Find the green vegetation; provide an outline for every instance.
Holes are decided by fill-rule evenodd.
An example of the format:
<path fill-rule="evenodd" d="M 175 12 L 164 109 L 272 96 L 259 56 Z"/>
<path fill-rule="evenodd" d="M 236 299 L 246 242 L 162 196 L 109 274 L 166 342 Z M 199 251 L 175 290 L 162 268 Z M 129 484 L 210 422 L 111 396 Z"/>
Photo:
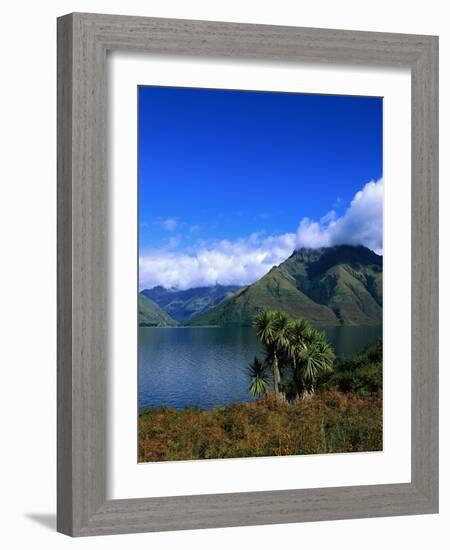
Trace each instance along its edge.
<path fill-rule="evenodd" d="M 381 340 L 351 358 L 332 358 L 332 353 L 322 335 L 301 320 L 293 321 L 279 312 L 269 312 L 259 316 L 255 321 L 259 337 L 265 342 L 266 358 L 264 362 L 256 357 L 248 368 L 250 394 L 262 397 L 253 403 L 239 403 L 207 410 L 188 408 L 182 411 L 166 408 L 149 409 L 139 414 L 139 458 L 141 462 L 154 461 L 203 459 L 373 451 L 382 451 L 382 344 Z M 274 364 L 279 368 L 278 393 L 268 391 L 274 382 L 276 370 Z"/>
<path fill-rule="evenodd" d="M 210 287 L 200 287 L 183 290 L 167 289 L 161 286 L 157 286 L 151 289 L 146 289 L 141 291 L 141 295 L 149 298 L 174 319 L 179 322 L 183 322 L 188 320 L 195 315 L 200 313 L 218 304 L 240 288 L 232 284 L 227 286 L 217 284 Z"/>
<path fill-rule="evenodd" d="M 265 349 L 265 365 L 272 370 L 273 375 L 274 391 L 278 398 L 282 393 L 289 399 L 297 399 L 301 396 L 304 397 L 314 392 L 317 381 L 321 375 L 331 371 L 335 356 L 323 333 L 313 328 L 304 320 L 292 320 L 287 314 L 277 311 L 260 312 L 255 318 L 254 323 L 257 335 L 260 339 Z"/>
<path fill-rule="evenodd" d="M 253 397 L 256 397 L 267 394 L 270 382 L 270 379 L 268 375 L 266 366 L 256 357 L 250 364 L 248 370 L 250 381 L 249 391 Z"/>
<path fill-rule="evenodd" d="M 365 398 L 375 395 L 381 394 L 383 385 L 383 357 L 382 340 L 380 339 L 374 344 L 367 347 L 361 352 L 349 358 L 337 358 L 334 364 L 333 371 L 322 377 L 319 382 L 323 388 L 335 388 L 342 392 L 354 392 L 359 396 Z"/>
<path fill-rule="evenodd" d="M 138 318 L 139 326 L 158 327 L 173 326 L 177 324 L 173 319 L 154 302 L 141 294 L 138 295 Z"/>
<path fill-rule="evenodd" d="M 277 399 L 272 395 L 267 395 L 259 401 L 252 403 L 240 403 L 205 411 L 193 408 L 182 411 L 161 408 L 148 410 L 139 416 L 139 462 L 157 461 L 292 455 L 370 451 L 382 450 L 382 413 L 381 396 L 376 396 L 364 399 L 353 393 L 343 393 L 334 389 L 315 395 L 310 398 L 291 403 Z"/>
<path fill-rule="evenodd" d="M 303 318 L 310 322 L 325 325 L 357 325 L 382 324 L 382 257 L 362 246 L 341 245 L 317 250 L 303 249 L 296 251 L 285 261 L 277 267 L 273 267 L 266 275 L 252 285 L 242 288 L 213 307 L 192 317 L 188 325 L 251 325 L 256 314 L 264 310 L 279 310 L 294 318 Z"/>

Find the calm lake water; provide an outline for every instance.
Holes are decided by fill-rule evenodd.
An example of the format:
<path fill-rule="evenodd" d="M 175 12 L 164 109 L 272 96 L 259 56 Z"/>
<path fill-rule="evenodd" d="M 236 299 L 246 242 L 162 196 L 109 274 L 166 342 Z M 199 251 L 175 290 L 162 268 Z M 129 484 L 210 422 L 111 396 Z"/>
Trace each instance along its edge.
<path fill-rule="evenodd" d="M 139 409 L 160 406 L 182 409 L 186 406 L 197 406 L 205 409 L 238 401 L 252 401 L 248 390 L 249 381 L 246 371 L 246 367 L 256 354 L 262 352 L 253 327 L 230 327 L 226 328 L 200 327 L 198 328 L 139 328 Z M 350 355 L 359 351 L 366 345 L 377 339 L 382 333 L 382 326 L 369 327 L 320 327 L 326 334 L 337 355 Z"/>

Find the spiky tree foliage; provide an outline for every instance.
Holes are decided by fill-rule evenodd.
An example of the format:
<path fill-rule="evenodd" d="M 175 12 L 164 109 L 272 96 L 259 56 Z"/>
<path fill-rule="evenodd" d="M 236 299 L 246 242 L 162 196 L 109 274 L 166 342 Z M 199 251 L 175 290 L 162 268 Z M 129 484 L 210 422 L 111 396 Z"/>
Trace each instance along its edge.
<path fill-rule="evenodd" d="M 273 380 L 275 393 L 278 394 L 279 390 L 280 375 L 279 371 L 278 362 L 276 328 L 276 316 L 274 311 L 264 311 L 255 316 L 254 325 L 256 329 L 256 333 L 265 348 L 266 358 L 266 362 L 271 366 L 273 373 Z"/>
<path fill-rule="evenodd" d="M 262 311 L 255 317 L 254 324 L 257 335 L 265 347 L 266 355 L 266 361 L 270 366 L 273 372 L 274 391 L 278 395 L 280 394 L 279 385 L 281 381 L 280 364 L 281 355 L 285 352 L 288 341 L 288 335 L 290 323 L 290 317 L 283 312 L 273 311 Z"/>
<path fill-rule="evenodd" d="M 269 373 L 266 365 L 265 365 L 255 356 L 253 360 L 249 365 L 248 372 L 250 379 L 249 392 L 255 397 L 259 397 L 266 394 L 268 390 L 270 379 Z"/>
<path fill-rule="evenodd" d="M 280 385 L 283 372 L 287 375 L 283 377 L 283 387 L 291 396 L 306 395 L 313 393 L 318 378 L 323 374 L 331 370 L 335 356 L 323 333 L 313 328 L 304 319 L 294 320 L 284 313 L 276 311 L 266 311 L 258 314 L 255 319 L 254 324 L 258 336 L 265 348 L 266 354 L 266 362 L 273 372 L 274 388 L 276 395 L 280 394 Z"/>
<path fill-rule="evenodd" d="M 302 349 L 305 341 L 308 337 L 311 329 L 310 325 L 303 319 L 296 320 L 291 320 L 289 325 L 286 351 L 289 358 L 292 362 L 295 370 L 297 363 L 300 358 Z"/>
<path fill-rule="evenodd" d="M 302 345 L 299 354 L 300 360 L 297 367 L 300 375 L 297 379 L 301 381 L 303 393 L 313 393 L 318 378 L 324 373 L 332 371 L 332 367 L 335 355 L 331 347 L 325 338 L 324 334 L 312 328 L 308 333 Z"/>

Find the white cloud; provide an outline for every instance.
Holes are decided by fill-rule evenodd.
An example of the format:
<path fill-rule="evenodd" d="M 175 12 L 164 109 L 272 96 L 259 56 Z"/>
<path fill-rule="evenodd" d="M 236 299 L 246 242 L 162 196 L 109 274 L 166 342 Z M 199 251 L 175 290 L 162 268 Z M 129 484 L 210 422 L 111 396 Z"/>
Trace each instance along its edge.
<path fill-rule="evenodd" d="M 378 253 L 382 253 L 382 207 L 383 185 L 381 180 L 377 182 L 369 182 L 356 194 L 344 214 L 339 218 L 334 210 L 327 213 L 318 221 L 305 218 L 300 222 L 296 233 L 290 233 L 268 236 L 262 233 L 254 233 L 247 237 L 231 241 L 197 241 L 196 245 L 187 251 L 178 251 L 167 249 L 149 250 L 141 255 L 139 262 L 140 289 L 151 288 L 157 285 L 182 289 L 219 284 L 247 285 L 253 283 L 267 273 L 273 266 L 281 263 L 298 247 L 316 248 L 341 244 L 362 244 Z M 177 220 L 169 219 L 164 221 L 174 221 L 175 225 L 168 224 L 168 230 L 174 229 L 177 224 Z M 174 247 L 179 242 L 172 241 Z"/>
<path fill-rule="evenodd" d="M 335 210 L 328 211 L 325 215 L 320 218 L 320 222 L 324 224 L 335 220 L 337 215 Z"/>
<path fill-rule="evenodd" d="M 254 234 L 249 237 L 233 241 L 223 240 L 198 249 L 193 256 L 182 252 L 172 252 L 161 250 L 152 250 L 142 255 L 139 260 L 139 266 L 140 288 L 151 288 L 157 285 L 182 289 L 219 284 L 229 284 L 244 285 L 253 283 L 269 271 L 271 267 L 284 261 L 294 250 L 296 237 L 295 233 L 281 235 L 262 238 L 259 234 Z"/>
<path fill-rule="evenodd" d="M 172 231 L 177 227 L 178 223 L 176 219 L 174 218 L 168 218 L 166 219 L 165 219 L 160 222 L 162 226 L 162 227 L 168 231 Z"/>
<path fill-rule="evenodd" d="M 383 182 L 380 180 L 376 182 L 372 181 L 366 184 L 354 197 L 346 211 L 341 217 L 337 218 L 330 212 L 318 221 L 305 218 L 301 221 L 297 230 L 297 247 L 316 248 L 341 244 L 364 245 L 381 255 L 383 246 L 382 236 L 382 214 L 383 192 Z"/>

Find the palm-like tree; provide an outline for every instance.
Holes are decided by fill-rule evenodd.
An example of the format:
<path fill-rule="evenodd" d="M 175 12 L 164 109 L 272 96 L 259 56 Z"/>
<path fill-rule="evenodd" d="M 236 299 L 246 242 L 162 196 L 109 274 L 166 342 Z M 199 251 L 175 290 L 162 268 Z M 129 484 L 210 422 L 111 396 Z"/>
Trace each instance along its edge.
<path fill-rule="evenodd" d="M 256 316 L 254 322 L 257 335 L 265 347 L 266 355 L 266 362 L 272 370 L 275 394 L 280 395 L 281 368 L 292 367 L 292 382 L 289 384 L 293 394 L 305 396 L 314 392 L 314 387 L 320 375 L 331 370 L 335 356 L 323 333 L 314 329 L 303 319 L 293 320 L 285 313 L 277 311 L 263 311 Z"/>
<path fill-rule="evenodd" d="M 248 373 L 250 378 L 250 382 L 249 391 L 254 397 L 258 397 L 267 393 L 267 391 L 269 384 L 269 375 L 266 366 L 255 356 L 253 360 L 249 365 L 248 369 Z"/>
<path fill-rule="evenodd" d="M 288 335 L 290 320 L 288 316 L 284 313 L 276 311 L 262 311 L 255 317 L 254 324 L 257 335 L 265 346 L 266 352 L 266 359 L 272 368 L 273 374 L 274 391 L 278 395 L 280 394 L 279 385 L 281 381 L 280 366 L 280 358 L 284 351 L 288 342 Z"/>
<path fill-rule="evenodd" d="M 299 349 L 298 354 L 300 360 L 298 366 L 300 376 L 298 378 L 301 382 L 303 395 L 314 393 L 314 387 L 320 375 L 332 370 L 332 366 L 335 356 L 334 352 L 328 342 L 327 342 L 323 333 L 311 328 L 306 334 L 305 338 Z"/>
<path fill-rule="evenodd" d="M 277 394 L 279 390 L 278 385 L 280 377 L 279 372 L 275 373 L 278 369 L 276 347 L 275 343 L 276 341 L 276 335 L 275 312 L 269 311 L 262 311 L 255 316 L 254 325 L 256 329 L 256 334 L 263 344 L 266 352 L 266 361 L 271 364 L 273 371 L 273 375 L 274 389 Z"/>
<path fill-rule="evenodd" d="M 286 349 L 289 359 L 292 361 L 294 370 L 295 370 L 300 359 L 304 343 L 308 337 L 311 328 L 307 322 L 303 319 L 299 319 L 290 321 L 287 338 L 287 344 Z"/>

